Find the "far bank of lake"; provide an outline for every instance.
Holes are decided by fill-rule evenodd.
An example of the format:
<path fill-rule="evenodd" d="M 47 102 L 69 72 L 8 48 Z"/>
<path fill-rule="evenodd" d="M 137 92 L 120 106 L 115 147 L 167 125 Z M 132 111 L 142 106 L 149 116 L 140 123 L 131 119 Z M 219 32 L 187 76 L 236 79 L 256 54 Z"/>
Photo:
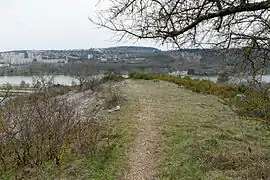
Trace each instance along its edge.
<path fill-rule="evenodd" d="M 34 79 L 38 79 L 40 77 L 36 76 L 0 76 L 0 86 L 2 86 L 8 84 L 12 85 L 13 86 L 20 86 L 21 82 L 23 81 L 27 84 L 32 85 Z M 78 80 L 75 78 L 71 76 L 61 75 L 55 75 L 54 78 L 54 84 L 68 85 L 68 86 L 72 85 L 72 82 L 78 83 Z M 202 79 L 209 80 L 215 82 L 217 82 L 218 76 L 193 76 L 192 78 L 198 79 Z M 262 76 L 262 81 L 266 83 L 270 83 L 270 75 L 264 75 L 266 76 Z M 242 82 L 244 81 L 243 79 Z"/>

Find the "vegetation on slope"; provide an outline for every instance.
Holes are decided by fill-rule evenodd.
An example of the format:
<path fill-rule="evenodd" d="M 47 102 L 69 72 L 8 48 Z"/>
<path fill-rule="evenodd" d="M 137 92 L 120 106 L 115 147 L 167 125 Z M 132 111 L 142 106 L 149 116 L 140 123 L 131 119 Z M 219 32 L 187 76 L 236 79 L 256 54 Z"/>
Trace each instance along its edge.
<path fill-rule="evenodd" d="M 258 179 L 269 178 L 270 167 L 268 158 L 270 145 L 269 142 L 270 134 L 267 127 L 257 122 L 245 120 L 240 118 L 227 106 L 219 102 L 217 97 L 210 95 L 201 95 L 181 88 L 177 90 L 164 91 L 162 95 L 164 99 L 170 97 L 172 102 L 175 103 L 173 108 L 174 112 L 170 118 L 165 118 L 161 127 L 164 138 L 161 148 L 161 160 L 159 164 L 159 178 L 162 179 Z"/>
<path fill-rule="evenodd" d="M 138 159 L 139 164 L 148 170 L 144 177 L 152 177 L 158 179 L 253 179 L 269 178 L 270 167 L 268 158 L 270 145 L 269 142 L 270 134 L 267 126 L 260 123 L 239 118 L 230 108 L 230 107 L 219 102 L 219 98 L 213 95 L 196 93 L 168 82 L 157 80 L 129 80 L 128 85 L 123 88 L 123 91 L 130 100 L 124 106 L 127 111 L 122 111 L 120 118 L 122 122 L 128 122 L 129 126 L 122 127 L 124 131 L 132 133 L 128 134 L 132 141 L 129 142 L 129 149 L 126 155 L 126 163 L 128 167 L 122 175 L 125 179 L 128 175 L 136 174 L 136 169 L 140 173 L 145 173 L 136 163 Z M 156 139 L 151 139 L 152 135 L 144 131 L 149 130 L 150 124 L 154 130 Z M 137 144 L 143 143 L 145 147 L 149 147 L 144 151 L 140 151 L 142 147 Z M 147 165 L 153 161 L 154 165 Z M 143 139 L 148 139 L 145 144 Z M 141 122 L 142 117 L 145 122 Z"/>
<path fill-rule="evenodd" d="M 116 91 L 114 86 L 107 88 L 96 88 L 92 90 L 103 94 L 101 98 L 105 100 L 105 110 L 121 103 L 121 110 L 110 114 L 104 113 L 102 117 L 97 114 L 96 107 L 101 105 L 97 102 L 93 103 L 87 111 L 88 115 L 77 116 L 74 110 L 76 106 L 66 103 L 65 99 L 59 99 L 59 95 L 47 96 L 43 94 L 36 96 L 31 96 L 23 102 L 10 104 L 1 108 L 7 108 L 0 113 L 0 147 L 0 178 L 5 179 L 19 178 L 60 179 L 127 179 L 133 177 L 151 177 L 159 179 L 245 179 L 249 178 L 254 179 L 269 178 L 270 167 L 269 163 L 270 134 L 267 126 L 257 122 L 245 120 L 239 117 L 232 110 L 233 106 L 239 107 L 240 103 L 244 103 L 243 108 L 252 97 L 246 87 L 232 87 L 221 85 L 208 81 L 202 81 L 164 75 L 148 74 L 133 74 L 132 79 L 120 82 L 125 84 Z M 108 73 L 104 81 L 121 81 L 119 77 L 113 73 Z M 234 98 L 239 92 L 246 95 L 248 99 L 244 101 Z M 267 104 L 268 100 L 256 98 L 261 94 L 253 93 L 253 97 L 258 103 L 263 101 Z M 97 123 L 95 116 L 101 118 L 103 123 Z M 12 129 L 13 122 L 21 129 Z M 258 109 L 254 103 L 247 108 Z M 262 110 L 252 112 L 257 116 Z M 225 104 L 225 99 L 227 103 L 232 102 L 231 107 Z M 82 117 L 88 121 L 80 121 Z M 133 79 L 147 79 L 147 81 Z M 126 101 L 121 101 L 123 96 Z"/>
<path fill-rule="evenodd" d="M 76 91 L 75 87 L 72 89 L 74 94 L 68 95 L 62 92 L 46 91 L 39 92 L 26 96 L 11 100 L 1 105 L 0 118 L 0 179 L 29 179 L 33 178 L 46 179 L 67 178 L 82 179 L 84 178 L 89 179 L 113 179 L 118 169 L 117 163 L 120 161 L 118 150 L 116 145 L 118 141 L 121 141 L 121 137 L 116 135 L 114 129 L 118 128 L 116 121 L 107 121 L 106 119 L 114 119 L 114 117 L 106 116 L 107 110 L 119 104 L 122 100 L 121 94 L 111 82 L 106 81 L 106 84 L 95 84 L 96 88 L 86 85 L 90 89 L 84 89 L 85 92 Z M 90 103 L 85 104 L 85 100 L 90 101 Z"/>
<path fill-rule="evenodd" d="M 206 80 L 192 79 L 189 77 L 178 77 L 167 75 L 154 74 L 144 73 L 136 73 L 129 76 L 133 79 L 137 79 L 152 80 L 156 79 L 171 82 L 184 87 L 198 93 L 209 94 L 215 95 L 219 97 L 228 105 L 235 111 L 239 114 L 246 117 L 253 118 L 253 119 L 269 123 L 270 119 L 270 98 L 269 89 L 256 89 L 243 85 L 236 86 L 219 84 Z"/>

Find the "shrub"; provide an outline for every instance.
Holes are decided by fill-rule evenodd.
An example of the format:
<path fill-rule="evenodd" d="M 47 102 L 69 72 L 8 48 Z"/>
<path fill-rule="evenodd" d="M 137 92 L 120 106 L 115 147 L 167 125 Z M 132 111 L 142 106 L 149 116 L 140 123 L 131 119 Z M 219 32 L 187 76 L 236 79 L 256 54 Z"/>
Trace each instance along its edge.
<path fill-rule="evenodd" d="M 100 89 L 99 93 L 94 92 L 97 96 L 96 103 L 92 101 L 90 107 L 82 111 L 75 106 L 74 99 L 63 95 L 77 87 L 66 87 L 62 86 L 56 89 L 50 88 L 44 80 L 46 86 L 40 88 L 36 93 L 16 98 L 8 101 L 4 104 L 0 106 L 0 179 L 30 179 L 37 176 L 40 170 L 48 165 L 58 168 L 60 172 L 69 157 L 76 158 L 76 157 L 89 159 L 102 154 L 104 159 L 108 156 L 105 149 L 110 148 L 111 135 L 101 122 L 105 116 L 100 112 L 104 109 L 108 109 L 114 107 L 120 103 L 122 99 L 121 92 L 109 83 L 101 87 L 102 80 L 96 79 L 93 81 L 88 81 L 85 88 L 89 89 L 96 90 L 105 86 L 105 89 Z M 57 174 L 58 171 L 52 172 Z"/>
<path fill-rule="evenodd" d="M 245 85 L 234 86 L 218 84 L 207 80 L 192 79 L 188 76 L 184 77 L 178 77 L 167 75 L 150 74 L 140 73 L 136 73 L 130 78 L 137 79 L 143 79 L 148 80 L 157 79 L 174 83 L 187 88 L 195 92 L 215 95 L 221 98 L 223 98 L 228 105 L 236 107 L 236 112 L 243 116 L 247 116 L 251 117 L 262 118 L 270 122 L 270 103 L 268 91 L 264 90 L 260 90 L 252 89 Z M 237 94 L 242 94 L 247 97 L 245 101 L 240 101 L 239 99 L 235 98 Z"/>
<path fill-rule="evenodd" d="M 108 81 L 120 81 L 124 79 L 120 73 L 112 71 L 107 71 L 109 72 L 106 72 L 104 77 L 103 78 L 102 77 L 103 81 L 107 82 Z"/>
<path fill-rule="evenodd" d="M 93 91 L 97 91 L 102 87 L 100 87 L 102 83 L 102 80 L 101 80 L 97 78 L 92 78 L 87 80 L 86 81 L 83 85 L 82 85 L 80 90 L 83 91 L 89 90 Z"/>
<path fill-rule="evenodd" d="M 229 72 L 225 71 L 225 72 L 220 73 L 217 80 L 218 83 L 227 83 L 229 80 L 230 79 Z"/>
<path fill-rule="evenodd" d="M 108 86 L 106 89 L 105 94 L 105 98 L 106 100 L 104 106 L 106 109 L 110 109 L 115 107 L 120 104 L 123 99 L 122 95 L 119 89 L 111 86 Z"/>
<path fill-rule="evenodd" d="M 270 120 L 270 99 L 265 95 L 264 91 L 260 90 L 251 90 L 253 89 L 247 90 L 247 88 L 243 94 L 245 98 L 244 99 L 238 98 L 237 97 L 232 100 L 233 104 L 237 106 L 237 112 L 242 115 L 252 117 L 262 118 L 268 121 L 269 124 Z"/>
<path fill-rule="evenodd" d="M 31 94 L 28 98 L 19 98 L 13 101 L 10 101 L 3 106 L 1 106 L 0 120 L 0 169 L 4 170 L 4 172 L 13 171 L 13 174 L 21 175 L 25 178 L 29 176 L 24 173 L 30 169 L 34 172 L 46 162 L 52 162 L 58 166 L 61 164 L 63 156 L 69 151 L 73 152 L 76 154 L 83 154 L 88 155 L 94 152 L 98 141 L 100 129 L 98 124 L 92 121 L 93 114 L 83 118 L 77 113 L 72 103 L 67 101 L 66 98 L 52 97 L 46 93 Z M 29 177 L 34 175 L 30 173 Z"/>

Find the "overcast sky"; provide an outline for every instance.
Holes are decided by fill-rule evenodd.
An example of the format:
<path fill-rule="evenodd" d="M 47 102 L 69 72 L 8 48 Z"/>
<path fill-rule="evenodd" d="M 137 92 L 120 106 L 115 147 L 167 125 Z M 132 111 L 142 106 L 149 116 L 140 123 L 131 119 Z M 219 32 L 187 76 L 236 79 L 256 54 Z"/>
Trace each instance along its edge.
<path fill-rule="evenodd" d="M 134 44 L 134 41 L 124 42 L 118 43 L 117 41 L 110 39 L 113 37 L 113 33 L 105 29 L 99 29 L 88 20 L 88 17 L 94 14 L 96 7 L 97 0 L 0 0 L 0 51 L 23 49 L 70 49 L 93 48 L 114 46 L 123 45 L 140 45 L 158 47 L 158 45 L 150 42 L 144 41 Z"/>

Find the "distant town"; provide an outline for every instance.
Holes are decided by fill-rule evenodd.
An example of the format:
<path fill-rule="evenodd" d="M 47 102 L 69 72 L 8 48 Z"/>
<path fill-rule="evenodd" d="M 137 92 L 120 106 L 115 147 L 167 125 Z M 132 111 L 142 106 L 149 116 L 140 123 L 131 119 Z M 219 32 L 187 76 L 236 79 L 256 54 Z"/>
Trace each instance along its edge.
<path fill-rule="evenodd" d="M 121 47 L 117 50 L 113 48 L 97 49 L 91 48 L 93 49 L 71 50 L 23 50 L 4 52 L 0 52 L 0 65 L 1 67 L 17 65 L 21 65 L 35 63 L 46 63 L 50 64 L 59 63 L 68 63 L 73 61 L 86 60 L 92 60 L 94 59 L 99 61 L 97 62 L 105 63 L 109 60 L 116 62 L 122 62 L 128 59 L 129 62 L 131 62 L 132 58 L 137 62 L 141 60 L 145 60 L 145 58 L 139 58 L 134 55 L 134 47 L 132 52 L 128 51 L 128 48 Z M 161 50 L 153 48 L 138 48 L 137 52 L 157 52 Z M 125 48 L 127 50 L 125 53 Z"/>
<path fill-rule="evenodd" d="M 105 71 L 112 69 L 122 72 L 147 72 L 180 74 L 185 73 L 188 71 L 197 74 L 205 74 L 209 75 L 218 73 L 225 68 L 230 67 L 230 60 L 238 58 L 234 56 L 230 56 L 230 53 L 221 53 L 217 51 L 209 49 L 191 49 L 164 51 L 152 47 L 130 46 L 119 46 L 119 47 L 80 49 L 68 50 L 17 50 L 5 52 L 0 52 L 0 75 L 29 75 L 47 73 L 70 75 L 76 74 L 76 71 L 79 71 L 79 64 L 86 63 L 93 67 L 92 71 Z"/>

